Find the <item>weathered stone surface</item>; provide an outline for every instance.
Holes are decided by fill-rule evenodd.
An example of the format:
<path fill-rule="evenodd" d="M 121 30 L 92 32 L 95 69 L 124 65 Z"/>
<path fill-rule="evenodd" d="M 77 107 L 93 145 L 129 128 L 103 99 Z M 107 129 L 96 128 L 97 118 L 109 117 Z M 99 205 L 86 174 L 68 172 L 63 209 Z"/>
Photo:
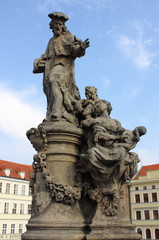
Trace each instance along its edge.
<path fill-rule="evenodd" d="M 64 119 L 70 122 L 77 123 L 78 121 L 75 115 L 76 110 L 74 104 L 79 98 L 79 92 L 77 87 L 75 83 L 74 74 L 74 61 L 77 57 L 81 57 L 85 54 L 85 50 L 89 45 L 88 38 L 84 41 L 77 38 L 68 31 L 64 23 L 69 19 L 65 14 L 61 13 L 54 12 L 54 13 L 48 15 L 51 19 L 50 25 L 50 29 L 52 29 L 54 36 L 49 40 L 47 48 L 44 54 L 42 54 L 40 58 L 34 60 L 34 73 L 39 73 L 43 72 L 43 87 L 47 100 L 47 107 L 46 120 L 57 120 Z"/>
<path fill-rule="evenodd" d="M 125 191 L 125 200 L 120 199 L 120 195 L 126 185 L 127 180 L 131 178 L 136 172 L 139 159 L 137 154 L 131 151 L 146 132 L 145 127 L 141 126 L 137 127 L 132 131 L 125 129 L 118 120 L 110 118 L 112 107 L 110 102 L 99 98 L 95 87 L 89 86 L 85 88 L 86 99 L 80 99 L 79 91 L 75 83 L 74 74 L 74 61 L 76 57 L 80 57 L 85 54 L 85 50 L 89 45 L 89 40 L 82 41 L 78 39 L 66 30 L 65 22 L 69 19 L 66 15 L 62 13 L 55 12 L 48 15 L 51 18 L 50 27 L 55 35 L 50 39 L 45 53 L 38 59 L 34 60 L 34 73 L 43 73 L 43 84 L 44 90 L 47 100 L 47 108 L 46 117 L 42 123 L 36 128 L 32 128 L 27 131 L 27 136 L 33 146 L 38 153 L 34 155 L 33 168 L 33 172 L 30 177 L 31 178 L 30 185 L 32 189 L 32 210 L 31 217 L 27 226 L 27 232 L 22 235 L 22 240 L 98 240 L 128 240 L 139 239 L 142 237 L 135 232 L 135 228 L 130 222 L 129 212 L 128 208 L 129 202 L 127 188 Z"/>

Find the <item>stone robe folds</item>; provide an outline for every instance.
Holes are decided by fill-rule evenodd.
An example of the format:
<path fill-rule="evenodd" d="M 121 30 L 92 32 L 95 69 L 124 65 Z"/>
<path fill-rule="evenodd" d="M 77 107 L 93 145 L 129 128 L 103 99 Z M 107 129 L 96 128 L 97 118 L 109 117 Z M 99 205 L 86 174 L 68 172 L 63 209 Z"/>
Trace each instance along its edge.
<path fill-rule="evenodd" d="M 40 61 L 44 61 L 45 65 L 43 69 L 44 74 L 43 81 L 43 86 L 44 92 L 47 98 L 47 120 L 51 116 L 59 117 L 68 116 L 69 109 L 66 110 L 63 95 L 64 90 L 69 92 L 66 94 L 71 96 L 71 98 L 76 98 L 76 95 L 79 95 L 75 82 L 74 75 L 74 61 L 76 57 L 82 57 L 85 53 L 85 49 L 82 47 L 84 43 L 68 32 L 66 32 L 58 37 L 54 37 L 50 39 L 45 53 L 39 60 L 35 60 L 36 64 L 34 64 L 34 70 Z M 33 71 L 36 72 L 36 70 Z M 63 117 L 66 118 L 68 117 Z"/>

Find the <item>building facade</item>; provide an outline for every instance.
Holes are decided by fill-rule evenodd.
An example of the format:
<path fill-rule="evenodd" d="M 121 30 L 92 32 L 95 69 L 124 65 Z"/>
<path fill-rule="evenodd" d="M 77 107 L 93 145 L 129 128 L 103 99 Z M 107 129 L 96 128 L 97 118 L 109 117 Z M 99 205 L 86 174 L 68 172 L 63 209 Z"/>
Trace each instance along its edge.
<path fill-rule="evenodd" d="M 130 187 L 130 195 L 131 215 L 132 223 L 137 226 L 136 227 L 136 231 L 142 235 L 142 239 L 159 239 L 159 164 L 154 165 L 143 166 L 137 174 L 131 181 L 129 185 Z"/>
<path fill-rule="evenodd" d="M 26 225 L 30 217 L 31 209 L 31 190 L 29 187 L 29 175 L 32 171 L 32 167 L 28 165 L 25 165 L 11 162 L 2 160 L 0 160 L 0 239 L 20 239 L 20 234 L 26 231 Z"/>

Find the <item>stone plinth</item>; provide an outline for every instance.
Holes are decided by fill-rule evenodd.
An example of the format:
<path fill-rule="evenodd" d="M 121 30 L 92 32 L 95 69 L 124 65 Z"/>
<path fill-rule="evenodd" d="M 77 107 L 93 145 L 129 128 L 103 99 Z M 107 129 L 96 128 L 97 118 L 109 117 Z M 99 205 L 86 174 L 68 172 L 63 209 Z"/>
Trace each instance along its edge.
<path fill-rule="evenodd" d="M 82 130 L 69 123 L 63 122 L 56 124 L 56 122 L 45 122 L 40 124 L 38 128 L 32 128 L 26 133 L 29 139 L 38 153 L 34 157 L 34 161 L 33 165 L 34 171 L 33 176 L 31 176 L 31 185 L 33 190 L 32 215 L 27 226 L 27 232 L 22 235 L 22 240 L 30 239 L 32 240 L 37 239 L 41 240 L 48 239 L 58 239 L 65 238 L 67 233 L 67 239 L 83 239 L 83 224 L 84 220 L 81 213 L 78 201 L 77 201 L 81 196 L 81 186 L 78 180 L 76 169 L 79 159 L 79 151 L 81 144 L 83 134 Z"/>
<path fill-rule="evenodd" d="M 112 224 L 105 225 L 105 227 L 97 226 L 91 226 L 91 230 L 93 230 L 89 233 L 91 234 L 87 234 L 86 237 L 87 240 L 139 240 L 141 239 L 141 235 L 137 234 L 135 231 L 135 227 L 130 224 L 128 225 L 120 225 L 122 224 L 116 225 L 112 223 Z"/>
<path fill-rule="evenodd" d="M 32 177 L 31 175 L 31 185 L 33 192 L 32 211 L 32 215 L 27 225 L 27 232 L 22 235 L 22 240 L 82 240 L 86 239 L 91 240 L 131 240 L 135 239 L 138 240 L 142 237 L 135 232 L 135 227 L 131 225 L 129 219 L 120 213 L 119 216 L 108 217 L 102 213 L 100 204 L 91 200 L 88 196 L 85 197 L 82 192 L 82 187 L 81 180 L 78 175 L 79 153 L 82 145 L 83 131 L 79 128 L 71 124 L 63 122 L 60 123 L 44 122 L 36 128 L 33 128 L 28 131 L 27 135 L 37 152 L 34 156 L 34 161 L 33 166 L 34 172 Z"/>

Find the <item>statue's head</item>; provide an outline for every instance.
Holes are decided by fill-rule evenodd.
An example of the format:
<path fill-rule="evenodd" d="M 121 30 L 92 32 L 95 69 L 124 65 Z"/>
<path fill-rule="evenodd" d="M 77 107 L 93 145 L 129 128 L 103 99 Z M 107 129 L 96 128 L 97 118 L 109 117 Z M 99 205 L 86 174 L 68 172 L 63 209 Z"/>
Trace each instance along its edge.
<path fill-rule="evenodd" d="M 67 28 L 66 29 L 65 22 L 70 18 L 66 17 L 68 16 L 64 14 L 59 12 L 55 12 L 51 13 L 48 15 L 51 19 L 51 21 L 49 25 L 50 25 L 50 30 L 51 28 L 55 36 L 59 36 L 60 35 L 64 32 L 66 32 Z"/>
<path fill-rule="evenodd" d="M 136 131 L 138 131 L 139 136 L 145 135 L 147 131 L 147 129 L 143 126 L 138 126 L 140 127 L 136 127 L 135 130 Z"/>
<path fill-rule="evenodd" d="M 97 89 L 96 88 L 91 86 L 87 86 L 86 88 L 85 86 L 85 94 L 87 99 L 96 100 L 98 97 L 97 93 Z"/>

